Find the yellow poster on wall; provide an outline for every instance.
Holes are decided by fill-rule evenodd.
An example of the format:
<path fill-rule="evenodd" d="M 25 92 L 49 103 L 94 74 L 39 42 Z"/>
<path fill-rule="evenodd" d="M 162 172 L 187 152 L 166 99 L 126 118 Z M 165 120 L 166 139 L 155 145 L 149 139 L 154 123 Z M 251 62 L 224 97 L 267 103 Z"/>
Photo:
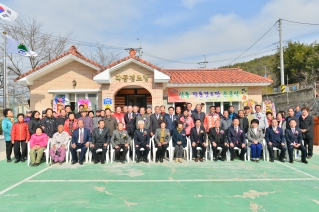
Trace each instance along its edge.
<path fill-rule="evenodd" d="M 168 88 L 168 102 L 239 102 L 246 101 L 248 98 L 248 88 L 246 87 L 230 87 L 224 88 L 226 87 L 210 88 L 193 88 L 189 87 L 191 88 Z"/>

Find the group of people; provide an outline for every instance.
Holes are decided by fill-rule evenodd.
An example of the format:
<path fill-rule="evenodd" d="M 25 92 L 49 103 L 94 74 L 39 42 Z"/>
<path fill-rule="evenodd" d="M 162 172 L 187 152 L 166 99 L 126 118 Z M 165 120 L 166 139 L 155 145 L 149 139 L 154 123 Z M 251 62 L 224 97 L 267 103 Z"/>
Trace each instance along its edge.
<path fill-rule="evenodd" d="M 153 113 L 151 108 L 133 106 L 117 107 L 113 113 L 110 109 L 101 110 L 91 111 L 85 110 L 84 106 L 80 104 L 78 113 L 73 113 L 69 104 L 57 114 L 50 108 L 46 109 L 41 119 L 39 111 L 27 111 L 26 117 L 21 113 L 14 117 L 11 109 L 6 109 L 2 112 L 5 117 L 2 122 L 2 127 L 6 144 L 7 162 L 11 162 L 11 153 L 14 148 L 15 163 L 24 162 L 27 157 L 27 146 L 29 141 L 31 166 L 38 166 L 45 149 L 49 145 L 49 153 L 53 163 L 63 164 L 66 156 L 66 150 L 70 149 L 72 160 L 71 164 L 83 164 L 87 150 L 90 149 L 95 164 L 99 163 L 104 164 L 108 157 L 107 151 L 114 149 L 116 161 L 123 163 L 130 148 L 135 150 L 138 163 L 142 161 L 149 163 L 148 156 L 151 150 L 151 138 L 153 139 L 156 150 L 156 162 L 163 163 L 163 158 L 171 140 L 174 148 L 175 162 L 181 162 L 189 139 L 193 155 L 189 156 L 195 158 L 195 162 L 202 162 L 207 148 L 211 145 L 214 161 L 226 161 L 226 153 L 230 151 L 230 160 L 232 161 L 236 158 L 235 149 L 240 149 L 239 159 L 243 160 L 248 146 L 251 150 L 251 160 L 257 163 L 265 146 L 268 150 L 271 163 L 275 160 L 273 146 L 281 150 L 279 160 L 284 162 L 288 148 L 289 163 L 293 163 L 293 149 L 300 150 L 302 154 L 302 162 L 307 163 L 306 158 L 310 159 L 312 155 L 313 143 L 313 119 L 309 114 L 309 108 L 305 107 L 300 110 L 289 108 L 286 119 L 283 112 L 277 113 L 276 118 L 270 117 L 269 113 L 265 114 L 261 112 L 261 105 L 255 105 L 255 114 L 250 106 L 246 106 L 236 114 L 234 106 L 230 107 L 221 114 L 220 107 L 210 106 L 210 112 L 206 115 L 202 110 L 203 105 L 199 104 L 193 109 L 191 103 L 187 103 L 186 108 L 176 107 L 169 107 L 166 114 L 165 106 L 156 106 Z M 262 143 L 265 138 L 266 146 Z"/>

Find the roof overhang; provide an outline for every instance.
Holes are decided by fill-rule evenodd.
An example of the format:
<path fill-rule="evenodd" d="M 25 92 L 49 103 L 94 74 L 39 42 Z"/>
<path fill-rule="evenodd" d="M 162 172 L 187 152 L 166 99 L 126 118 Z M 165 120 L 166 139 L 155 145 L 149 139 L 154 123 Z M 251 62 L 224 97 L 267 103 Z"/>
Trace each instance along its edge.
<path fill-rule="evenodd" d="M 167 87 L 231 87 L 246 86 L 253 87 L 251 86 L 260 87 L 267 86 L 271 84 L 272 83 L 211 83 L 193 84 L 181 84 L 173 83 L 169 83 L 168 82 Z"/>
<path fill-rule="evenodd" d="M 65 90 L 48 90 L 48 93 L 96 93 L 101 92 L 101 89 L 65 89 L 67 90 L 63 89 Z"/>
<path fill-rule="evenodd" d="M 100 73 L 96 75 L 93 79 L 96 83 L 103 84 L 107 84 L 111 83 L 110 78 L 110 73 L 111 73 L 119 69 L 120 68 L 125 66 L 131 63 L 134 63 L 153 72 L 154 72 L 154 82 L 157 83 L 167 83 L 170 79 L 171 78 L 167 75 L 163 73 L 158 70 L 151 67 L 132 58 L 129 59 L 118 64 L 108 69 L 107 69 Z"/>
<path fill-rule="evenodd" d="M 33 81 L 65 65 L 66 65 L 71 62 L 75 61 L 79 62 L 96 70 L 100 70 L 100 67 L 94 65 L 86 61 L 81 59 L 82 58 L 77 57 L 72 54 L 69 54 L 59 59 L 40 69 L 16 81 L 19 83 L 23 85 L 33 85 Z"/>

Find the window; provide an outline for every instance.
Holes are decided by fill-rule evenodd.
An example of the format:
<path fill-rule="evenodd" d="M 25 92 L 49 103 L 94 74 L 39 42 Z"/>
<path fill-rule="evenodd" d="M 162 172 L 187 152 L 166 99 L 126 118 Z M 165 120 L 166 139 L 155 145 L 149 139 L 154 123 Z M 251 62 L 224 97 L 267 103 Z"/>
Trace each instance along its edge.
<path fill-rule="evenodd" d="M 88 94 L 88 98 L 91 104 L 91 109 L 95 111 L 97 108 L 97 95 L 95 94 Z"/>

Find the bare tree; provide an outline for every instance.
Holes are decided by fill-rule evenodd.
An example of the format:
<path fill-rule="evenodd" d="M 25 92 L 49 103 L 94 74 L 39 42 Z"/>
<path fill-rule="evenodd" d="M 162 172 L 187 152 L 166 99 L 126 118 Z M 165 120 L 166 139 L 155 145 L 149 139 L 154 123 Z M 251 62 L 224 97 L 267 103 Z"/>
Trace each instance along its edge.
<path fill-rule="evenodd" d="M 70 40 L 70 32 L 63 36 L 59 35 L 55 35 L 51 32 L 47 32 L 44 28 L 42 23 L 40 23 L 36 17 L 19 18 L 11 25 L 5 24 L 3 26 L 8 35 L 13 38 L 26 44 L 30 47 L 32 51 L 36 51 L 38 55 L 37 57 L 28 57 L 30 69 L 34 69 L 39 65 L 61 54 L 66 50 Z M 18 76 L 24 73 L 25 71 L 22 65 L 25 58 L 20 56 L 12 55 L 7 55 L 8 60 L 7 68 L 13 75 Z"/>
<path fill-rule="evenodd" d="M 103 66 L 106 66 L 118 60 L 120 55 L 120 52 L 113 51 L 109 48 L 103 47 L 98 42 L 95 49 L 94 47 L 94 50 L 89 51 L 88 56 L 90 59 L 98 63 Z"/>

